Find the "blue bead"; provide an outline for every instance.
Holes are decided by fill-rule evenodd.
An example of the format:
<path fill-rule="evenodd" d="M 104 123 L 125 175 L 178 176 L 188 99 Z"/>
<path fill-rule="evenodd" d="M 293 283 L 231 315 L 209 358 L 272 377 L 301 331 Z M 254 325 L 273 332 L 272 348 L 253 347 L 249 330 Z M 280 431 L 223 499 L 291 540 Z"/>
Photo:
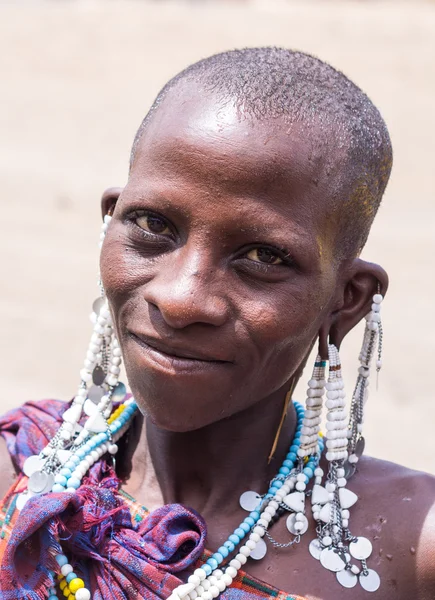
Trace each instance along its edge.
<path fill-rule="evenodd" d="M 260 512 L 258 511 L 252 511 L 249 516 L 255 520 L 256 522 L 260 517 Z"/>
<path fill-rule="evenodd" d="M 283 475 L 288 475 L 290 473 L 290 469 L 286 467 L 282 467 L 279 469 L 279 473 Z"/>
<path fill-rule="evenodd" d="M 235 544 L 232 541 L 228 540 L 224 543 L 224 545 L 229 551 L 229 553 L 231 553 L 233 552 L 235 548 Z"/>
<path fill-rule="evenodd" d="M 294 441 L 297 442 L 299 441 L 301 437 L 301 433 L 299 432 L 297 432 L 294 437 Z"/>
<path fill-rule="evenodd" d="M 65 491 L 65 487 L 60 484 L 55 483 L 52 488 L 52 492 L 54 493 L 58 493 L 63 492 Z"/>
<path fill-rule="evenodd" d="M 276 481 L 275 481 L 273 485 L 278 488 L 278 489 L 282 487 L 283 483 L 282 481 L 278 480 Z"/>
<path fill-rule="evenodd" d="M 57 595 L 52 595 L 50 596 L 49 596 L 48 600 L 59 600 Z"/>
<path fill-rule="evenodd" d="M 228 539 L 233 543 L 233 544 L 238 545 L 240 541 L 240 538 L 234 533 L 230 535 Z"/>
<path fill-rule="evenodd" d="M 214 558 L 218 564 L 221 564 L 223 561 L 224 557 L 219 552 L 215 552 L 212 556 L 212 558 Z"/>
<path fill-rule="evenodd" d="M 75 463 L 70 460 L 68 460 L 64 465 L 64 467 L 70 469 L 72 472 L 75 469 L 76 465 Z"/>
<path fill-rule="evenodd" d="M 291 461 L 294 462 L 297 460 L 297 454 L 294 452 L 292 451 L 288 453 L 286 458 Z"/>
<path fill-rule="evenodd" d="M 55 477 L 55 483 L 60 484 L 60 485 L 65 487 L 67 483 L 67 479 L 64 475 L 58 474 Z"/>
<path fill-rule="evenodd" d="M 240 527 L 239 527 L 235 529 L 234 534 L 239 537 L 240 541 L 241 540 L 245 537 L 245 531 Z"/>
<path fill-rule="evenodd" d="M 64 467 L 59 471 L 59 474 L 64 476 L 68 478 L 71 476 L 72 472 L 71 470 Z"/>
<path fill-rule="evenodd" d="M 247 523 L 243 522 L 242 522 L 239 527 L 244 533 L 248 533 L 250 531 L 250 527 Z"/>
<path fill-rule="evenodd" d="M 80 487 L 81 483 L 79 479 L 75 477 L 72 477 L 68 479 L 67 486 L 72 488 L 77 489 Z"/>
<path fill-rule="evenodd" d="M 73 571 L 66 576 L 66 580 L 68 584 L 69 584 L 71 580 L 77 578 L 77 576 Z"/>
<path fill-rule="evenodd" d="M 208 559 L 206 564 L 213 570 L 217 569 L 218 567 L 218 562 L 212 557 Z"/>
<path fill-rule="evenodd" d="M 223 546 L 222 546 L 218 548 L 218 553 L 220 554 L 225 558 L 229 555 L 229 551 L 227 547 Z"/>
<path fill-rule="evenodd" d="M 80 449 L 76 452 L 78 453 L 76 453 L 79 458 L 83 459 L 86 455 L 86 453 L 83 448 Z"/>
<path fill-rule="evenodd" d="M 68 564 L 68 560 L 66 556 L 61 554 L 59 554 L 55 556 L 55 559 L 59 566 L 61 567 L 67 564 Z"/>
<path fill-rule="evenodd" d="M 70 461 L 74 463 L 76 465 L 78 465 L 80 461 L 80 458 L 74 455 L 72 457 L 71 455 Z"/>
<path fill-rule="evenodd" d="M 283 461 L 283 465 L 284 467 L 293 468 L 293 464 L 292 461 L 286 459 L 286 460 Z"/>
<path fill-rule="evenodd" d="M 290 452 L 297 453 L 297 452 L 299 448 L 299 446 L 294 444 L 290 447 Z"/>
<path fill-rule="evenodd" d="M 200 567 L 206 572 L 207 576 L 211 575 L 212 571 L 212 569 L 209 564 L 205 564 Z"/>
<path fill-rule="evenodd" d="M 303 473 L 309 478 L 313 477 L 314 473 L 312 469 L 308 466 L 303 469 Z"/>
<path fill-rule="evenodd" d="M 268 493 L 275 495 L 278 490 L 278 488 L 274 486 L 271 486 L 268 491 Z"/>
<path fill-rule="evenodd" d="M 248 525 L 249 529 L 254 526 L 256 521 L 251 517 L 249 516 L 244 519 L 244 523 Z"/>

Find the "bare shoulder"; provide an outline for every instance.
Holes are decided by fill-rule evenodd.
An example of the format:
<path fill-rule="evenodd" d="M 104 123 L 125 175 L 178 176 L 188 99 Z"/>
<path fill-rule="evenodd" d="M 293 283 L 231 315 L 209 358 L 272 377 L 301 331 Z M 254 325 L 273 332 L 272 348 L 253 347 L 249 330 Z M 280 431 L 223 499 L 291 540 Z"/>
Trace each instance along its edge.
<path fill-rule="evenodd" d="M 12 485 L 17 476 L 14 466 L 11 459 L 5 442 L 2 436 L 0 436 L 0 502 L 8 491 Z"/>
<path fill-rule="evenodd" d="M 393 588 L 404 577 L 411 583 L 414 590 L 414 597 L 420 600 L 433 600 L 435 596 L 435 477 L 426 473 L 409 469 L 391 462 L 365 457 L 360 461 L 357 474 L 349 481 L 349 487 L 355 491 L 361 499 L 360 505 L 364 508 L 358 516 L 359 524 L 367 535 L 373 540 L 379 566 L 384 565 L 386 573 L 391 573 L 390 584 Z"/>

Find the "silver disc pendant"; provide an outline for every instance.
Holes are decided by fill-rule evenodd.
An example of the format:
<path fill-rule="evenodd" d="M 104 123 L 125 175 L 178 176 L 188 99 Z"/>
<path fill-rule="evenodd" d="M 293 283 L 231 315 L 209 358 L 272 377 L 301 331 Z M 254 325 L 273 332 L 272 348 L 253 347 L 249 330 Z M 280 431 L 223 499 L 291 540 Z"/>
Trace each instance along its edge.
<path fill-rule="evenodd" d="M 95 386 L 100 386 L 104 383 L 106 375 L 102 367 L 98 365 L 94 368 L 94 369 L 92 373 L 92 380 Z"/>
<path fill-rule="evenodd" d="M 21 493 L 17 496 L 16 505 L 17 510 L 21 511 L 24 507 L 27 502 L 33 495 L 27 491 L 28 492 L 23 492 Z"/>
<path fill-rule="evenodd" d="M 353 463 L 349 463 L 347 460 L 344 465 L 345 474 L 344 477 L 348 480 L 354 475 L 356 470 L 356 465 Z"/>
<path fill-rule="evenodd" d="M 54 476 L 51 474 L 45 473 L 41 471 L 35 471 L 30 477 L 28 481 L 28 488 L 31 493 L 36 494 L 41 494 L 49 492 L 53 486 L 54 482 Z"/>
<path fill-rule="evenodd" d="M 120 382 L 118 382 L 118 383 L 115 387 L 112 393 L 112 399 L 116 402 L 121 402 L 125 397 L 127 393 L 127 389 L 124 383 Z"/>
<path fill-rule="evenodd" d="M 360 437 L 356 444 L 354 453 L 359 459 L 363 455 L 365 447 L 365 439 L 364 437 Z"/>
<path fill-rule="evenodd" d="M 98 404 L 101 399 L 105 393 L 105 391 L 103 387 L 95 385 L 93 385 L 89 388 L 87 396 L 93 403 Z"/>
<path fill-rule="evenodd" d="M 338 581 L 343 587 L 347 588 L 351 588 L 355 587 L 358 582 L 358 576 L 352 573 L 350 569 L 344 569 L 344 570 L 337 572 L 336 575 Z"/>
<path fill-rule="evenodd" d="M 246 511 L 251 512 L 259 508 L 260 504 L 261 504 L 262 498 L 260 495 L 253 491 L 248 491 L 243 493 L 240 497 L 239 502 L 241 507 Z"/>
<path fill-rule="evenodd" d="M 372 545 L 370 541 L 366 538 L 362 537 L 358 537 L 353 541 L 349 545 L 349 550 L 351 555 L 356 559 L 361 560 L 365 560 L 371 555 L 372 551 Z"/>
<path fill-rule="evenodd" d="M 93 312 L 98 316 L 104 304 L 104 299 L 101 297 L 100 297 L 93 301 L 92 308 Z"/>
<path fill-rule="evenodd" d="M 370 592 L 374 592 L 378 590 L 380 586 L 381 581 L 379 576 L 377 572 L 369 568 L 365 574 L 360 572 L 359 578 L 359 582 L 362 588 L 366 591 Z"/>
<path fill-rule="evenodd" d="M 308 520 L 304 515 L 303 517 L 300 521 L 296 521 L 296 515 L 294 514 L 290 514 L 292 515 L 289 515 L 286 521 L 286 526 L 288 530 L 288 531 L 294 535 L 302 535 L 307 531 L 308 527 Z M 301 530 L 296 530 L 295 527 L 296 522 L 300 522 L 303 526 Z"/>
<path fill-rule="evenodd" d="M 251 551 L 250 558 L 251 558 L 255 560 L 259 560 L 263 559 L 267 552 L 267 546 L 264 540 L 260 539 L 257 544 L 255 548 Z"/>
<path fill-rule="evenodd" d="M 323 567 L 333 572 L 338 572 L 344 570 L 346 566 L 344 559 L 331 547 L 327 547 L 322 550 L 320 557 L 320 561 Z"/>
<path fill-rule="evenodd" d="M 316 559 L 316 560 L 320 560 L 320 556 L 322 551 L 322 547 L 318 539 L 315 539 L 310 542 L 309 547 L 309 551 L 312 557 Z"/>
<path fill-rule="evenodd" d="M 41 471 L 43 466 L 45 463 L 45 459 L 41 459 L 39 455 L 32 455 L 25 460 L 23 467 L 23 471 L 26 476 L 29 477 L 37 471 Z"/>

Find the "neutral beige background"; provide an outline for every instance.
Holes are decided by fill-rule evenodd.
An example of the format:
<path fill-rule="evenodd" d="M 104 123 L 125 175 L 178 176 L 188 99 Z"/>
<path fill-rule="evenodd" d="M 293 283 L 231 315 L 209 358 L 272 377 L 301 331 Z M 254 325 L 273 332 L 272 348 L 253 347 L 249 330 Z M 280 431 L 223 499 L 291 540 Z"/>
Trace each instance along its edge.
<path fill-rule="evenodd" d="M 280 45 L 303 49 L 326 59 L 354 79 L 378 104 L 390 127 L 395 150 L 394 174 L 364 257 L 384 264 L 391 276 L 390 291 L 384 305 L 385 354 L 379 392 L 370 397 L 366 426 L 369 453 L 435 473 L 435 390 L 434 296 L 435 214 L 434 201 L 435 3 L 292 1 L 261 2 L 201 3 L 131 1 L 7 3 L 0 5 L 0 178 L 1 184 L 0 257 L 0 382 L 2 411 L 26 399 L 52 396 L 66 398 L 73 394 L 90 331 L 89 306 L 96 293 L 97 244 L 99 232 L 99 196 L 105 186 L 125 183 L 129 150 L 135 129 L 162 84 L 174 73 L 191 62 L 219 50 L 248 45 Z M 345 345 L 343 355 L 349 392 L 352 386 L 362 331 L 358 329 Z M 304 389 L 298 389 L 298 398 L 303 399 Z"/>

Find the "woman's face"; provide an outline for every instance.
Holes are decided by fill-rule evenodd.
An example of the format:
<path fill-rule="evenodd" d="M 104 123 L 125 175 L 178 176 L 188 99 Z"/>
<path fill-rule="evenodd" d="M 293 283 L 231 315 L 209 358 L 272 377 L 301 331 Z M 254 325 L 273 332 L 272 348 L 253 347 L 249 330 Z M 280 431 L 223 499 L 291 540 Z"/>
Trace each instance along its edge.
<path fill-rule="evenodd" d="M 325 160 L 316 152 L 314 136 L 305 137 L 302 128 L 285 126 L 282 121 L 263 123 L 241 120 L 233 107 L 219 105 L 211 98 L 188 102 L 181 91 L 176 99 L 173 92 L 157 110 L 138 144 L 128 182 L 118 201 L 103 246 L 101 258 L 102 279 L 109 300 L 132 391 L 140 407 L 157 426 L 174 431 L 187 431 L 199 428 L 243 410 L 289 386 L 289 380 L 303 362 L 328 312 L 337 278 L 333 255 L 335 232 L 328 215 L 326 178 L 323 174 Z"/>

